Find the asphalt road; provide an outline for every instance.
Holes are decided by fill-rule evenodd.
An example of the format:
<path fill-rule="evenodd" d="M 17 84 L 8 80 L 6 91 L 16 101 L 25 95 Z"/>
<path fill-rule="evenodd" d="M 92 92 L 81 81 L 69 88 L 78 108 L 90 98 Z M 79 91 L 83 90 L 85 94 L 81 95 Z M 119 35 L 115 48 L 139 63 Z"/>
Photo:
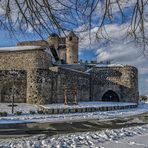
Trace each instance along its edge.
<path fill-rule="evenodd" d="M 46 134 L 47 136 L 51 136 L 57 134 L 62 134 L 79 132 L 96 131 L 98 131 L 106 129 L 116 129 L 128 127 L 137 126 L 148 124 L 148 112 L 143 114 L 128 117 L 120 118 L 116 118 L 108 120 L 103 121 L 97 120 L 87 120 L 72 122 L 68 122 L 50 123 L 34 123 L 24 124 L 6 125 L 1 125 L 0 130 L 0 137 L 12 137 L 31 136 L 37 134 Z"/>

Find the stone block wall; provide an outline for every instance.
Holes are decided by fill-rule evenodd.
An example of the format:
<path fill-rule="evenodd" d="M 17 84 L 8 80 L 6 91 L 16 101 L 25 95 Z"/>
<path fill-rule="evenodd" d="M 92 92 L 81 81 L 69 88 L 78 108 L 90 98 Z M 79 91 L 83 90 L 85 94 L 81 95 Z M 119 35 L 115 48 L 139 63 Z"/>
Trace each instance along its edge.
<path fill-rule="evenodd" d="M 16 51 L 2 52 L 0 52 L 0 70 L 9 70 L 13 69 L 18 70 L 25 70 L 35 68 L 47 68 L 52 65 L 51 62 L 51 56 L 43 49 L 35 49 L 33 50 Z"/>
<path fill-rule="evenodd" d="M 56 74 L 48 69 L 32 69 L 32 70 L 28 72 L 27 79 L 27 102 L 33 104 L 47 104 L 52 103 L 52 98 L 56 98 L 55 97 L 57 85 L 57 79 Z M 52 93 L 54 93 L 55 91 L 55 94 Z"/>
<path fill-rule="evenodd" d="M 102 101 L 102 97 L 107 91 L 111 90 L 115 92 L 118 96 L 119 97 L 119 101 L 124 102 L 138 102 L 139 97 L 138 86 L 138 71 L 135 67 L 129 66 L 116 66 L 112 67 L 97 67 L 90 71 L 92 81 L 91 82 L 91 98 L 94 98 L 92 99 Z"/>
<path fill-rule="evenodd" d="M 13 71 L 9 70 L 0 70 L 0 102 L 12 102 L 13 96 L 14 98 L 14 102 L 20 103 L 24 103 L 26 102 L 27 86 L 27 72 L 23 70 L 17 70 Z"/>
<path fill-rule="evenodd" d="M 48 47 L 49 46 L 47 41 L 43 40 L 39 40 L 35 41 L 25 41 L 19 42 L 18 41 L 17 46 L 39 46 Z"/>
<path fill-rule="evenodd" d="M 39 104 L 60 103 L 64 103 L 64 89 L 65 85 L 69 87 L 69 90 L 73 84 L 75 86 L 77 87 L 77 95 L 78 101 L 89 101 L 89 95 L 90 87 L 89 82 L 90 84 L 89 77 L 90 79 L 89 74 L 85 74 L 81 72 L 77 71 L 73 71 L 68 69 L 57 67 L 53 67 L 48 70 L 49 69 L 31 69 L 33 70 L 29 72 L 27 76 L 27 102 L 34 104 Z"/>
<path fill-rule="evenodd" d="M 9 73 L 11 73 L 12 69 L 14 71 L 18 71 L 18 73 L 21 73 L 21 71 L 25 71 L 26 74 L 24 79 L 24 76 L 19 74 L 20 76 L 20 78 L 15 80 L 15 84 L 19 92 L 17 96 L 17 93 L 15 94 L 16 96 L 17 102 L 39 103 L 45 102 L 43 96 L 42 99 L 37 88 L 37 80 L 36 82 L 37 77 L 36 72 L 38 68 L 41 68 L 48 69 L 50 65 L 51 67 L 51 56 L 43 49 L 31 49 L 33 50 L 8 51 L 0 52 L 0 59 L 1 81 L 1 85 L 0 83 L 2 94 L 0 95 L 1 97 L 1 102 L 11 102 L 11 100 L 8 100 L 9 99 L 11 98 L 10 94 L 12 94 L 12 87 L 14 82 Z M 5 88 L 6 90 L 3 94 L 3 90 Z M 4 94 L 4 93 L 6 93 L 5 97 Z M 2 100 L 4 97 L 4 101 Z M 7 99 L 7 101 L 6 101 L 6 97 Z"/>
<path fill-rule="evenodd" d="M 57 86 L 58 84 L 57 93 L 56 102 L 63 102 L 64 100 L 64 88 L 65 86 L 69 88 L 70 89 L 72 88 L 70 87 L 76 86 L 77 90 L 77 97 L 78 101 L 89 101 L 90 97 L 90 75 L 79 71 L 68 69 L 69 68 L 54 67 L 53 69 L 51 68 L 53 71 L 57 73 Z"/>

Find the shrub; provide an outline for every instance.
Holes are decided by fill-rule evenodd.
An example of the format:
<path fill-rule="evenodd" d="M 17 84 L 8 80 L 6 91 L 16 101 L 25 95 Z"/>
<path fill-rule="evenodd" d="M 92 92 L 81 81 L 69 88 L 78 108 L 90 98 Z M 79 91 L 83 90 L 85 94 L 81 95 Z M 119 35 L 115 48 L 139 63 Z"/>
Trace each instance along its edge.
<path fill-rule="evenodd" d="M 7 112 L 0 112 L 0 116 L 2 117 L 6 117 L 8 115 Z"/>
<path fill-rule="evenodd" d="M 144 95 L 141 95 L 140 98 L 140 100 L 145 102 L 148 101 L 148 96 Z"/>
<path fill-rule="evenodd" d="M 30 110 L 29 113 L 33 115 L 37 112 Z"/>
<path fill-rule="evenodd" d="M 37 113 L 40 114 L 44 114 L 43 110 L 38 110 Z"/>
<path fill-rule="evenodd" d="M 17 111 L 16 110 L 15 115 L 21 115 L 22 113 L 22 111 Z"/>

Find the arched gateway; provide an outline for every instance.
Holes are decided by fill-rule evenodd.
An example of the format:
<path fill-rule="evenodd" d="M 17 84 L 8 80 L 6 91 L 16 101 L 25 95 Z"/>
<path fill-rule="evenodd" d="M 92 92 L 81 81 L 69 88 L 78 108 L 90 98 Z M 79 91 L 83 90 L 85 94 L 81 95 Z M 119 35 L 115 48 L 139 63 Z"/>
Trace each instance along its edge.
<path fill-rule="evenodd" d="M 115 91 L 110 90 L 106 92 L 102 97 L 102 101 L 111 102 L 119 102 L 119 95 L 118 97 L 117 93 L 113 92 Z"/>

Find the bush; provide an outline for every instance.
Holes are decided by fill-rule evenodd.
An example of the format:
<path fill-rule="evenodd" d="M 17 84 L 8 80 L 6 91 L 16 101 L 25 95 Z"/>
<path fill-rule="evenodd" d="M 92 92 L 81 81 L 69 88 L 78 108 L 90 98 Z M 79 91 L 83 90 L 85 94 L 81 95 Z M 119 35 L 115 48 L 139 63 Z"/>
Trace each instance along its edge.
<path fill-rule="evenodd" d="M 22 111 L 17 111 L 16 110 L 15 115 L 21 115 L 22 113 Z"/>
<path fill-rule="evenodd" d="M 140 96 L 140 100 L 145 102 L 148 101 L 148 96 L 142 95 Z"/>
<path fill-rule="evenodd" d="M 30 110 L 29 113 L 33 115 L 37 112 Z"/>
<path fill-rule="evenodd" d="M 0 112 L 0 116 L 2 117 L 6 117 L 8 115 L 7 112 Z"/>
<path fill-rule="evenodd" d="M 40 114 L 44 114 L 43 110 L 38 110 L 37 113 Z"/>

